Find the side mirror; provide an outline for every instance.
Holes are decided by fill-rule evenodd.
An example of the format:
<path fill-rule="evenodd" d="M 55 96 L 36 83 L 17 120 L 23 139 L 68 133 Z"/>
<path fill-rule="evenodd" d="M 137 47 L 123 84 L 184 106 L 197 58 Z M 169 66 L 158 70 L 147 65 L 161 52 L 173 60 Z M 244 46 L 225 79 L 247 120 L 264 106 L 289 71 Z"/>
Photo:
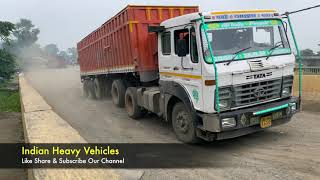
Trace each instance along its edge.
<path fill-rule="evenodd" d="M 180 57 L 185 57 L 187 54 L 187 43 L 185 39 L 179 39 L 177 42 L 177 55 Z"/>

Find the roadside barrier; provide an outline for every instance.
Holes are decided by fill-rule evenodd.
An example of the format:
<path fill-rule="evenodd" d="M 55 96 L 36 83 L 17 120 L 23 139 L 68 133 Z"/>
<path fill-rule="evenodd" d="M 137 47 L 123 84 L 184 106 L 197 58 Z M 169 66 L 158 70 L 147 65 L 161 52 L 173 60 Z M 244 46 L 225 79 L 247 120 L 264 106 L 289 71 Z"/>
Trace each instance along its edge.
<path fill-rule="evenodd" d="M 36 90 L 30 86 L 22 73 L 19 78 L 22 118 L 25 141 L 28 143 L 88 143 L 80 134 L 58 115 L 54 112 L 51 106 L 46 103 L 46 102 Z M 124 170 L 102 169 L 28 169 L 28 179 L 42 180 L 45 179 L 96 179 L 94 180 L 103 179 L 111 180 L 116 179 L 140 179 L 144 171 L 132 170 Z"/>

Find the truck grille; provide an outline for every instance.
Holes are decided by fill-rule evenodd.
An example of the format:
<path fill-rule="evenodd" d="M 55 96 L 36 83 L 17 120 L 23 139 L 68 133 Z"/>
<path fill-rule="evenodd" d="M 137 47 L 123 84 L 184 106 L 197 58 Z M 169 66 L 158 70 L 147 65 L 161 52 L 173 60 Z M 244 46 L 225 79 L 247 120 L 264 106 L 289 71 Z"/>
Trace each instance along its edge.
<path fill-rule="evenodd" d="M 265 81 L 255 82 L 248 84 L 237 85 L 233 87 L 234 89 L 234 98 L 233 107 L 243 106 L 257 103 L 274 99 L 279 98 L 280 98 L 282 82 L 282 79 L 272 79 L 274 80 L 269 80 Z"/>

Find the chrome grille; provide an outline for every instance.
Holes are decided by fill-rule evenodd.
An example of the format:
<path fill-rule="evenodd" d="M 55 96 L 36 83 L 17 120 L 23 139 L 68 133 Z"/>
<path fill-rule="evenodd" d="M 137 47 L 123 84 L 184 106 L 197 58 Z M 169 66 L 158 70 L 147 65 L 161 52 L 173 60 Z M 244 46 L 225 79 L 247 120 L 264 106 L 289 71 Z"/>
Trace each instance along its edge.
<path fill-rule="evenodd" d="M 272 80 L 262 81 L 239 85 L 234 86 L 234 98 L 233 107 L 243 106 L 251 104 L 253 104 L 270 100 L 278 98 L 280 98 L 281 91 L 282 79 L 274 79 Z"/>

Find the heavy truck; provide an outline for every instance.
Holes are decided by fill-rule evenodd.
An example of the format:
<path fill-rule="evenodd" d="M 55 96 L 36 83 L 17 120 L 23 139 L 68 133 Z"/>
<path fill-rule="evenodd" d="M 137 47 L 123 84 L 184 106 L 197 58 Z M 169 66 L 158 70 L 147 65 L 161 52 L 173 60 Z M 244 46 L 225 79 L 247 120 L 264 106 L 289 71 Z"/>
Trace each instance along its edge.
<path fill-rule="evenodd" d="M 186 143 L 195 143 L 201 140 L 209 141 L 232 138 L 244 135 L 289 122 L 294 114 L 300 110 L 300 98 L 292 96 L 292 90 L 294 74 L 295 58 L 288 36 L 288 25 L 283 16 L 274 10 L 255 10 L 199 12 L 198 6 L 137 6 L 129 5 L 79 42 L 77 46 L 79 56 L 80 74 L 84 96 L 96 99 L 102 99 L 110 95 L 114 104 L 119 107 L 124 107 L 131 118 L 138 119 L 147 113 L 153 113 L 172 124 L 173 130 L 179 140 Z"/>

